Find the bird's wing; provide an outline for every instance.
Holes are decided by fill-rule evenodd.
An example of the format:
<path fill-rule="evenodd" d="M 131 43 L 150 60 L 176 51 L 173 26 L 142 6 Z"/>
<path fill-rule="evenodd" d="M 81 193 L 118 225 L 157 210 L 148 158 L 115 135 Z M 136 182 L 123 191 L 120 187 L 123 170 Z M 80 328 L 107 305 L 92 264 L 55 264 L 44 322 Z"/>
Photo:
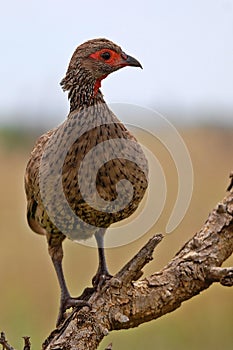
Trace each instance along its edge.
<path fill-rule="evenodd" d="M 27 210 L 27 220 L 30 227 L 33 231 L 39 234 L 46 235 L 46 230 L 40 226 L 40 225 L 36 219 L 37 214 L 38 204 L 33 197 L 32 199 L 28 201 Z"/>

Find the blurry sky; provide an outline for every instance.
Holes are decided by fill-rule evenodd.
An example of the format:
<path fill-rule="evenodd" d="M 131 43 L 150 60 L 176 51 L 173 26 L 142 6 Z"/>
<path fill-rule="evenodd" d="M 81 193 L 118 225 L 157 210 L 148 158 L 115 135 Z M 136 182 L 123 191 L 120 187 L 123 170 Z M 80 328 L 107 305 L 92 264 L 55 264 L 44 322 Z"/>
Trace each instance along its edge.
<path fill-rule="evenodd" d="M 68 110 L 67 96 L 62 91 L 59 84 L 65 73 L 70 56 L 77 45 L 88 39 L 98 37 L 106 37 L 117 43 L 128 53 L 136 57 L 142 64 L 145 69 L 126 68 L 108 77 L 101 86 L 107 102 L 126 102 L 153 107 L 162 112 L 166 109 L 183 111 L 187 120 L 192 120 L 194 111 L 204 110 L 217 111 L 232 125 L 233 121 L 233 62 L 233 0 L 168 0 L 130 1 L 120 0 L 114 1 L 42 0 L 38 1 L 20 0 L 9 0 L 1 3 L 0 23 L 1 73 L 0 122 L 11 121 L 18 123 L 22 121 L 42 123 L 44 118 L 51 118 L 51 123 L 57 124 L 63 120 Z"/>

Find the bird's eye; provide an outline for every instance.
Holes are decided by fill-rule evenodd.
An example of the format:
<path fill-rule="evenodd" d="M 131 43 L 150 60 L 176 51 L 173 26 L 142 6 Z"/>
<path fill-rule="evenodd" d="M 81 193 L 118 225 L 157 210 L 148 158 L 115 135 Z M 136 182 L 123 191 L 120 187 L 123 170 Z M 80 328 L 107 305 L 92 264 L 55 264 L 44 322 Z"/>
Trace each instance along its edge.
<path fill-rule="evenodd" d="M 105 53 L 104 51 L 101 55 L 101 57 L 105 60 L 109 60 L 111 56 L 111 55 L 107 50 Z"/>

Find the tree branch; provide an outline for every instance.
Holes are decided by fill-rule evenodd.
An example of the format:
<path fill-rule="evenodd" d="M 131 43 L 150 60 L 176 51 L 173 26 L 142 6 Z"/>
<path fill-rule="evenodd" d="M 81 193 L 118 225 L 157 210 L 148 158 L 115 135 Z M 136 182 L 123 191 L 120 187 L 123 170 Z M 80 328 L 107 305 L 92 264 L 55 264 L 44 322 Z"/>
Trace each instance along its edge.
<path fill-rule="evenodd" d="M 0 340 L 0 344 L 2 345 L 3 350 L 15 350 L 8 342 L 7 340 L 4 332 L 1 332 Z"/>
<path fill-rule="evenodd" d="M 14 348 L 9 344 L 7 340 L 4 332 L 1 332 L 0 337 L 0 344 L 2 345 L 2 349 L 5 350 L 15 350 L 15 348 Z M 30 337 L 26 336 L 23 337 L 24 341 L 24 346 L 23 350 L 30 350 L 31 348 Z"/>
<path fill-rule="evenodd" d="M 233 192 L 230 192 L 216 207 L 210 214 L 204 225 L 198 233 L 184 245 L 170 262 L 160 271 L 138 281 L 142 274 L 142 268 L 151 260 L 154 249 L 162 240 L 162 234 L 155 235 L 113 278 L 108 281 L 100 291 L 96 291 L 89 299 L 92 309 L 84 307 L 80 310 L 74 310 L 61 326 L 54 330 L 42 346 L 44 350 L 72 349 L 87 350 L 96 349 L 101 340 L 111 331 L 130 328 L 159 317 L 178 308 L 183 301 L 191 298 L 210 286 L 214 282 L 219 282 L 224 286 L 233 286 L 233 268 L 221 268 L 222 263 L 233 253 Z M 232 191 L 232 182 L 228 189 Z"/>
<path fill-rule="evenodd" d="M 224 286 L 233 286 L 233 268 L 224 268 L 216 267 L 212 267 L 207 270 L 208 276 L 209 279 L 213 282 L 219 282 Z"/>

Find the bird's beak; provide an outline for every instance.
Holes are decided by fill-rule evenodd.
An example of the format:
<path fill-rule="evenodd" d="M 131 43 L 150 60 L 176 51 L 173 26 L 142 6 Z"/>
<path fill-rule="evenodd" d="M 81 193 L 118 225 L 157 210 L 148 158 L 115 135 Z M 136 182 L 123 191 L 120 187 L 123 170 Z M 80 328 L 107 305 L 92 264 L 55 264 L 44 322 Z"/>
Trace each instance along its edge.
<path fill-rule="evenodd" d="M 142 66 L 139 61 L 134 58 L 134 57 L 124 54 L 123 53 L 122 58 L 126 59 L 125 60 L 125 62 L 127 66 L 131 66 L 138 67 L 142 68 Z"/>

